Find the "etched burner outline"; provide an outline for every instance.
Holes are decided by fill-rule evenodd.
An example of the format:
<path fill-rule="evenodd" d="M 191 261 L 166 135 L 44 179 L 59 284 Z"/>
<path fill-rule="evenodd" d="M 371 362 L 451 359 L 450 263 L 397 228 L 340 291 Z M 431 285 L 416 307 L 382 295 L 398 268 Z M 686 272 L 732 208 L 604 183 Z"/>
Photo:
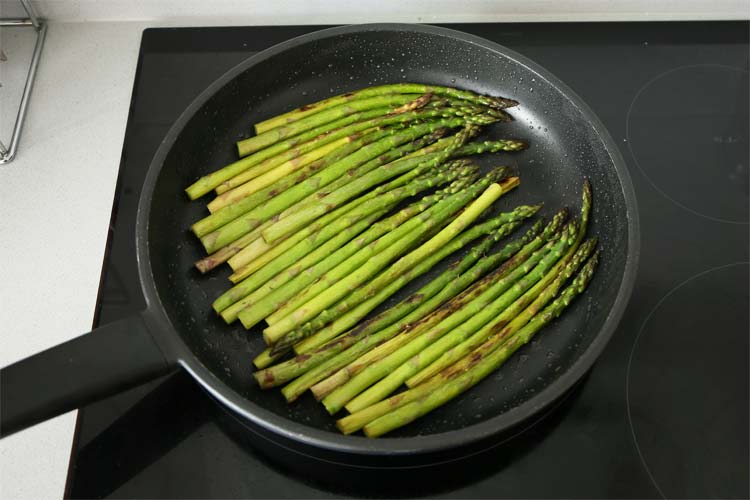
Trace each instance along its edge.
<path fill-rule="evenodd" d="M 626 143 L 636 166 L 643 176 L 656 191 L 665 198 L 677 206 L 693 214 L 706 219 L 722 223 L 746 225 L 750 224 L 750 220 L 745 221 L 739 220 L 735 220 L 709 215 L 697 210 L 693 209 L 669 195 L 666 191 L 659 187 L 655 181 L 651 178 L 639 162 L 638 157 L 633 147 L 633 141 L 631 135 L 631 117 L 636 104 L 643 93 L 656 82 L 664 78 L 677 72 L 696 68 L 705 69 L 710 68 L 734 71 L 740 73 L 749 73 L 743 68 L 732 66 L 716 64 L 697 64 L 695 65 L 685 65 L 677 67 L 661 72 L 649 80 L 637 91 L 630 104 L 626 113 L 625 126 Z M 750 165 L 744 165 L 745 170 L 750 168 Z"/>
<path fill-rule="evenodd" d="M 633 416 L 631 408 L 630 388 L 631 373 L 634 356 L 638 348 L 639 341 L 646 327 L 656 313 L 667 300 L 680 290 L 694 281 L 715 272 L 738 266 L 747 266 L 750 261 L 740 261 L 711 268 L 696 274 L 686 279 L 674 287 L 668 292 L 657 302 L 646 316 L 641 325 L 636 335 L 628 357 L 625 379 L 625 395 L 628 423 L 632 441 L 642 465 L 651 482 L 662 498 L 668 498 L 657 481 L 649 465 L 638 441 L 633 420 Z"/>

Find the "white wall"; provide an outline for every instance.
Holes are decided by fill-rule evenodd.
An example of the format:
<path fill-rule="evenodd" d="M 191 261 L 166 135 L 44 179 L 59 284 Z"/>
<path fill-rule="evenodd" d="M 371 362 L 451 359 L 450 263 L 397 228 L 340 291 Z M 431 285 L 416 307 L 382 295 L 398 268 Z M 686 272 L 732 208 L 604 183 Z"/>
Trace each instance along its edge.
<path fill-rule="evenodd" d="M 697 19 L 750 19 L 750 0 L 510 0 L 502 1 L 480 0 L 379 0 L 369 2 L 355 0 L 32 0 L 38 12 L 50 20 L 71 22 L 128 20 L 151 21 L 167 25 L 194 24 L 197 17 L 206 25 L 229 24 L 330 24 L 395 21 L 436 23 L 442 22 L 537 21 L 586 21 Z M 0 0 L 0 5 L 15 3 L 18 0 Z"/>

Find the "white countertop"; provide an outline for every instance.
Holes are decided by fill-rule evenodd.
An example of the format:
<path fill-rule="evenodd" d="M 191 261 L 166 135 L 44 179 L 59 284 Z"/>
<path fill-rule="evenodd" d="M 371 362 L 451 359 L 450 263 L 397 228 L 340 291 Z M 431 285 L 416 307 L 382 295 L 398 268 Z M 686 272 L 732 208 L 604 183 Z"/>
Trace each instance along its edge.
<path fill-rule="evenodd" d="M 140 41 L 143 23 L 75 23 L 50 25 L 17 157 L 12 163 L 0 166 L 0 321 L 3 326 L 0 341 L 0 367 L 91 330 L 93 316 Z M 64 489 L 76 415 L 71 412 L 0 441 L 0 498 L 60 498 Z M 1 64 L 27 63 L 15 55 L 15 49 L 25 36 L 5 29 L 2 42 L 8 61 Z M 16 113 L 3 100 L 3 122 Z M 5 69 L 2 84 L 7 87 L 12 67 Z"/>
<path fill-rule="evenodd" d="M 9 165 L 0 165 L 0 281 L 0 367 L 83 333 L 91 328 L 116 180 L 142 30 L 150 25 L 195 25 L 244 24 L 240 18 L 200 18 L 187 22 L 182 18 L 160 21 L 67 23 L 51 22 L 17 157 Z M 74 411 L 0 441 L 0 498 L 59 498 L 63 494 L 75 422 Z M 3 92 L 24 75 L 26 62 L 14 54 L 29 40 L 7 29 L 2 32 L 2 46 L 9 59 L 0 66 Z M 16 110 L 8 110 L 9 95 L 0 91 L 0 134 L 7 140 L 7 130 Z M 44 2 L 46 8 L 68 8 L 74 5 L 102 10 L 102 3 L 82 2 Z M 277 24 L 325 22 L 298 14 L 275 19 Z M 407 15 L 401 21 L 445 22 L 452 18 L 446 13 L 442 17 Z M 455 20 L 467 22 L 508 20 L 501 16 L 480 14 Z M 365 15 L 329 18 L 328 23 L 375 21 Z M 123 8 L 124 2 L 114 2 L 115 8 Z M 737 3 L 729 0 L 724 8 Z"/>

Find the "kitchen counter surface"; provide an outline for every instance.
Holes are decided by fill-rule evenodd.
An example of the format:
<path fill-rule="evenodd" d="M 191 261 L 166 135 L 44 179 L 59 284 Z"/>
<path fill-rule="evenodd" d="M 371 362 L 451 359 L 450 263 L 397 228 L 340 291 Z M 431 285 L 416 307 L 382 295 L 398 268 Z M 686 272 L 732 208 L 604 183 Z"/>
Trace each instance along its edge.
<path fill-rule="evenodd" d="M 91 330 L 107 233 L 142 30 L 146 23 L 112 23 L 63 23 L 50 25 L 16 160 L 0 167 L 0 305 L 1 342 L 0 367 Z M 63 494 L 76 418 L 73 411 L 0 441 L 0 498 L 59 498 Z M 9 61 L 3 62 L 4 86 L 14 73 L 24 73 L 28 60 L 15 54 L 28 48 L 30 39 L 19 29 L 5 29 L 1 43 Z M 5 101 L 1 101 L 4 132 L 17 112 Z"/>

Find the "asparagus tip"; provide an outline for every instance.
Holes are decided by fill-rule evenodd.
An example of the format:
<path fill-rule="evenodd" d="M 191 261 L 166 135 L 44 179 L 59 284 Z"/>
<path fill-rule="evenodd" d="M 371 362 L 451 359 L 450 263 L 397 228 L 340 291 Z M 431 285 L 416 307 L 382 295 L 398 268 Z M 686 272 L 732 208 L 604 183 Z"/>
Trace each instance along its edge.
<path fill-rule="evenodd" d="M 513 99 L 501 97 L 492 97 L 492 101 L 497 109 L 501 109 L 518 106 L 519 101 Z"/>
<path fill-rule="evenodd" d="M 417 98 L 412 101 L 405 104 L 391 111 L 388 115 L 395 115 L 414 110 L 418 109 L 424 106 L 432 99 L 433 95 L 432 93 L 427 93 Z"/>
<path fill-rule="evenodd" d="M 530 216 L 535 214 L 539 212 L 544 206 L 544 202 L 540 202 L 534 205 L 530 205 L 529 208 Z"/>
<path fill-rule="evenodd" d="M 583 188 L 584 196 L 588 197 L 589 199 L 592 195 L 592 190 L 590 182 L 588 178 L 585 178 L 583 184 Z"/>

